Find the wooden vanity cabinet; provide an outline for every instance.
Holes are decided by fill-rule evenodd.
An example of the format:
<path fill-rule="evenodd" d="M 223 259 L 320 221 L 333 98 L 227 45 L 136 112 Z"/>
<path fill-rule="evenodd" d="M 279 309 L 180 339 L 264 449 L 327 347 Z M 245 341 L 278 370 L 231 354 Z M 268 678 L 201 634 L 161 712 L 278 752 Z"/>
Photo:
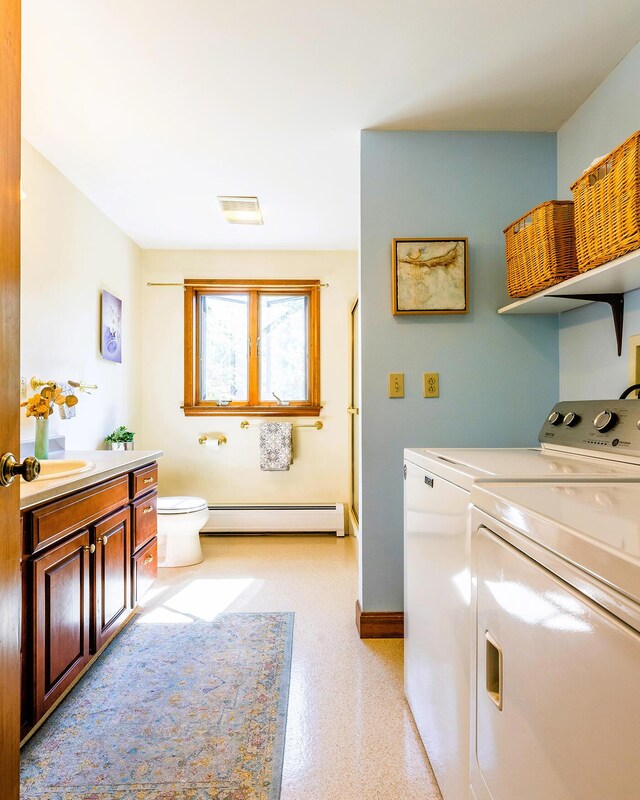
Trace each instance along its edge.
<path fill-rule="evenodd" d="M 156 537 L 157 465 L 151 464 L 22 513 L 23 536 L 22 681 L 22 736 L 26 734 L 60 698 L 101 649 L 128 620 L 135 605 L 157 576 Z"/>

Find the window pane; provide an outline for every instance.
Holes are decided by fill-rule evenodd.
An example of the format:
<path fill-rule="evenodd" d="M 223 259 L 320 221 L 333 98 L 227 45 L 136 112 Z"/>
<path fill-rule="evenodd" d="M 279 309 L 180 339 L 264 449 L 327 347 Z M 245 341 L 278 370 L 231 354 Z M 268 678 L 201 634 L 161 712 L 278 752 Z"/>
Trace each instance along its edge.
<path fill-rule="evenodd" d="M 200 312 L 201 332 L 200 352 L 201 356 L 201 374 L 200 399 L 204 401 L 235 401 L 246 402 L 248 398 L 247 360 L 248 346 L 248 295 L 237 294 L 223 295 L 202 295 Z"/>
<path fill-rule="evenodd" d="M 275 394 L 283 401 L 306 401 L 308 397 L 308 296 L 290 296 L 263 294 L 260 298 L 260 402 L 275 402 Z"/>

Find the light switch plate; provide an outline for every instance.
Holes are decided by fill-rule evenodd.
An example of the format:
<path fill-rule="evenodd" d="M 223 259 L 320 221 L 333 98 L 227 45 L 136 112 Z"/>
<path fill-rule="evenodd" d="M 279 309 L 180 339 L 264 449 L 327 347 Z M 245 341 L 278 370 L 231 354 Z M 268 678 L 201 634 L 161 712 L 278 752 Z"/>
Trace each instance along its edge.
<path fill-rule="evenodd" d="M 404 373 L 389 373 L 388 380 L 388 394 L 389 398 L 404 398 Z"/>
<path fill-rule="evenodd" d="M 628 351 L 629 355 L 628 370 L 628 383 L 631 385 L 640 382 L 640 334 L 636 334 L 629 337 L 628 342 Z"/>
<path fill-rule="evenodd" d="M 423 373 L 423 382 L 424 398 L 435 398 L 439 397 L 439 373 Z"/>

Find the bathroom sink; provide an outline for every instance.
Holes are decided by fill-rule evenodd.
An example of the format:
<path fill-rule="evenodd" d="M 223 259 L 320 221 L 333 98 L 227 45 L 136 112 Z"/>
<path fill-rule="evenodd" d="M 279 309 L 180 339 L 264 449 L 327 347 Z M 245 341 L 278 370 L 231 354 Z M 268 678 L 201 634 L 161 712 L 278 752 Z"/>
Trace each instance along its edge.
<path fill-rule="evenodd" d="M 92 461 L 77 459 L 54 459 L 50 460 L 40 460 L 41 467 L 40 474 L 37 480 L 48 480 L 61 478 L 85 472 L 93 468 L 95 465 Z"/>

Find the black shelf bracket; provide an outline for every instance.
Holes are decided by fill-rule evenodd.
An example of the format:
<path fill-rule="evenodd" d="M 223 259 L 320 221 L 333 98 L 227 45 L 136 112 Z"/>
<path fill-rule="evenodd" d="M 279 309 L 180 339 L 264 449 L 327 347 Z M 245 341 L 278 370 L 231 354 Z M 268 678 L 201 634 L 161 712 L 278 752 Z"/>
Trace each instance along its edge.
<path fill-rule="evenodd" d="M 599 294 L 547 295 L 550 297 L 556 297 L 566 299 L 574 299 L 583 300 L 591 302 L 603 302 L 609 304 L 612 314 L 617 345 L 618 356 L 620 357 L 622 353 L 623 315 L 624 309 L 624 295 L 621 293 L 602 293 Z"/>

